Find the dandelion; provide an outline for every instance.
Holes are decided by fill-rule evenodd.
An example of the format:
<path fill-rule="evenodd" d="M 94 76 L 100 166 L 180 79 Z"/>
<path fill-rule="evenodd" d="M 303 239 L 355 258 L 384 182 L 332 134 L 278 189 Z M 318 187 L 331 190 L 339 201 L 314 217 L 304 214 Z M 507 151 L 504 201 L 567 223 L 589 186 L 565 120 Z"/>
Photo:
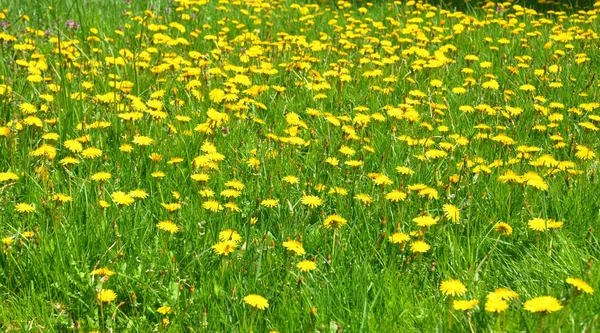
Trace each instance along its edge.
<path fill-rule="evenodd" d="M 118 191 L 111 194 L 111 199 L 112 197 L 113 202 L 120 206 L 128 206 L 134 202 L 135 200 L 129 195 L 121 191 Z"/>
<path fill-rule="evenodd" d="M 509 306 L 507 302 L 506 301 L 502 299 L 492 298 L 488 298 L 485 305 L 485 309 L 487 312 L 498 313 L 503 312 L 507 310 Z"/>
<path fill-rule="evenodd" d="M 440 287 L 440 289 L 444 295 L 451 296 L 463 296 L 464 294 L 467 290 L 466 286 L 461 282 L 459 280 L 451 279 L 450 280 L 446 280 L 441 282 Z"/>
<path fill-rule="evenodd" d="M 249 305 L 255 308 L 262 310 L 264 310 L 269 307 L 269 305 L 268 300 L 261 296 L 256 294 L 251 294 L 244 297 L 244 302 Z"/>
<path fill-rule="evenodd" d="M 308 272 L 316 269 L 317 266 L 315 262 L 309 260 L 305 260 L 300 262 L 295 266 L 303 272 Z"/>
<path fill-rule="evenodd" d="M 335 214 L 327 217 L 324 221 L 324 226 L 325 228 L 329 228 L 331 227 L 336 229 L 341 227 L 344 226 L 347 222 L 347 220 L 340 216 Z"/>
<path fill-rule="evenodd" d="M 100 172 L 93 174 L 91 178 L 94 181 L 102 182 L 107 180 L 111 178 L 112 177 L 110 173 L 104 172 Z"/>
<path fill-rule="evenodd" d="M 444 206 L 443 204 L 444 215 L 446 218 L 455 223 L 458 223 L 460 219 L 460 210 L 456 206 L 449 204 L 445 204 Z"/>
<path fill-rule="evenodd" d="M 438 218 L 433 218 L 432 216 L 428 215 L 423 215 L 425 216 L 420 216 L 415 218 L 414 217 L 412 221 L 416 223 L 419 227 L 429 227 L 436 224 L 438 220 Z"/>
<path fill-rule="evenodd" d="M 547 224 L 545 219 L 539 218 L 534 218 L 530 220 L 529 219 L 528 224 L 529 228 L 533 230 L 542 232 L 547 230 L 548 228 Z"/>
<path fill-rule="evenodd" d="M 398 244 L 402 244 L 407 242 L 410 240 L 410 236 L 404 233 L 400 232 L 397 232 L 388 237 L 388 239 L 391 243 Z"/>
<path fill-rule="evenodd" d="M 278 206 L 279 202 L 279 200 L 277 199 L 265 199 L 261 201 L 261 205 L 268 208 L 274 208 Z"/>
<path fill-rule="evenodd" d="M 566 281 L 569 284 L 573 286 L 578 290 L 576 291 L 582 292 L 582 291 L 588 294 L 592 295 L 594 294 L 594 290 L 593 289 L 589 284 L 582 280 L 577 278 L 567 278 Z"/>
<path fill-rule="evenodd" d="M 19 203 L 15 206 L 15 210 L 20 213 L 24 213 L 24 214 L 33 212 L 36 210 L 34 206 L 30 204 L 26 203 Z"/>
<path fill-rule="evenodd" d="M 143 136 L 135 135 L 132 142 L 137 145 L 140 146 L 146 146 L 150 145 L 155 142 L 154 141 L 152 138 L 145 136 Z"/>
<path fill-rule="evenodd" d="M 171 314 L 173 313 L 173 309 L 169 306 L 162 306 L 157 309 L 158 314 L 159 313 L 165 315 Z"/>
<path fill-rule="evenodd" d="M 494 225 L 494 230 L 498 235 L 503 236 L 509 236 L 511 235 L 513 231 L 512 227 L 508 224 L 504 222 L 499 222 Z"/>
<path fill-rule="evenodd" d="M 295 240 L 290 240 L 282 243 L 283 246 L 291 252 L 299 256 L 305 254 L 306 252 L 301 243 Z"/>
<path fill-rule="evenodd" d="M 411 250 L 414 253 L 424 253 L 428 252 L 431 248 L 431 246 L 425 242 L 423 241 L 415 241 L 410 244 Z"/>
<path fill-rule="evenodd" d="M 301 203 L 304 205 L 308 206 L 312 209 L 313 209 L 322 205 L 323 201 L 322 199 L 316 196 L 310 195 L 304 195 L 301 200 Z"/>
<path fill-rule="evenodd" d="M 117 295 L 113 290 L 109 289 L 103 289 L 97 293 L 97 300 L 101 303 L 108 303 L 114 301 L 117 297 Z"/>
<path fill-rule="evenodd" d="M 220 255 L 229 256 L 236 248 L 238 244 L 237 242 L 229 241 L 222 241 L 212 246 L 212 248 L 216 254 Z"/>
<path fill-rule="evenodd" d="M 162 221 L 157 223 L 157 228 L 161 230 L 172 234 L 180 231 L 180 228 L 176 224 L 171 221 Z"/>
<path fill-rule="evenodd" d="M 219 240 L 222 241 L 231 241 L 235 243 L 239 243 L 242 239 L 242 238 L 236 230 L 231 229 L 227 229 L 222 231 L 219 233 Z"/>
<path fill-rule="evenodd" d="M 455 300 L 453 303 L 453 308 L 454 310 L 465 311 L 473 309 L 480 302 L 477 300 Z"/>
<path fill-rule="evenodd" d="M 111 276 L 115 274 L 113 271 L 105 267 L 101 267 L 103 268 L 94 269 L 90 274 L 91 275 L 96 275 Z"/>

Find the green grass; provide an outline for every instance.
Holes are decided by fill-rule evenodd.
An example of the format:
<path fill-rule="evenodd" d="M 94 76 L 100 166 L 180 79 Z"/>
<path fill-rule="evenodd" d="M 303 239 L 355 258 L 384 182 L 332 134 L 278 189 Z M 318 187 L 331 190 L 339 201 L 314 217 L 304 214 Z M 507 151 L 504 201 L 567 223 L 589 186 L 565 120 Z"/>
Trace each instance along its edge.
<path fill-rule="evenodd" d="M 594 332 L 598 326 L 600 303 L 596 294 L 576 293 L 566 278 L 580 278 L 598 291 L 599 222 L 598 157 L 581 158 L 582 146 L 598 153 L 598 80 L 593 74 L 599 65 L 596 33 L 600 27 L 591 7 L 568 7 L 527 3 L 543 13 L 523 10 L 516 6 L 475 3 L 455 8 L 396 2 L 295 4 L 286 0 L 272 3 L 168 1 L 38 1 L 15 3 L 0 0 L 0 8 L 5 8 L 0 42 L 0 231 L 4 249 L 0 255 L 0 328 L 6 331 L 147 332 L 152 330 L 176 332 L 367 332 L 538 332 L 541 317 L 524 309 L 525 302 L 539 296 L 554 296 L 565 308 L 543 316 L 543 332 Z M 441 281 L 460 279 L 468 291 L 454 300 L 480 300 L 470 311 L 449 310 L 451 299 L 440 290 Z M 498 288 L 508 288 L 519 294 L 499 316 L 486 311 L 486 296 Z M 213 247 L 225 229 L 234 229 L 242 238 L 231 255 L 218 255 Z M 144 190 L 149 196 L 121 207 L 110 198 L 116 191 Z M 537 218 L 565 222 L 561 227 L 540 232 L 527 227 L 530 220 Z M 71 140 L 102 150 L 100 156 L 90 159 L 64 142 Z M 542 178 L 505 184 L 499 179 L 510 169 L 521 177 L 530 172 Z M 268 299 L 268 309 L 258 310 L 243 301 L 251 293 Z M 229 199 L 221 194 L 233 179 L 245 185 L 238 197 Z M 348 221 L 336 231 L 324 227 L 324 220 L 335 213 Z M 411 220 L 425 214 L 440 218 L 435 225 L 422 229 Z M 454 205 L 461 212 L 458 224 L 445 217 L 444 204 Z M 306 254 L 296 255 L 282 245 L 290 239 L 301 242 Z M 406 245 L 392 244 L 388 238 L 397 232 L 412 233 Z M 421 239 L 432 247 L 424 254 L 412 253 L 410 244 Z M 323 204 L 312 209 L 301 202 L 305 194 L 321 197 Z M 166 219 L 178 225 L 179 232 L 169 234 L 155 226 Z M 510 236 L 499 236 L 493 227 L 502 220 L 514 229 Z M 103 304 L 97 300 L 99 290 L 114 290 L 117 299 Z M 304 259 L 316 262 L 316 270 L 302 273 L 295 265 Z M 205 206 L 208 201 L 235 204 L 214 213 Z M 408 196 L 395 203 L 385 196 L 396 189 Z M 155 140 L 146 147 L 132 142 L 137 135 Z M 108 267 L 115 275 L 91 275 L 93 269 Z M 99 171 L 113 176 L 102 183 L 91 179 Z M 376 176 L 385 174 L 394 184 L 376 185 Z M 34 212 L 18 213 L 19 203 L 33 204 Z M 170 214 L 161 203 L 179 203 L 181 208 Z M 238 73 L 247 76 L 252 85 L 231 81 Z M 482 87 L 492 76 L 499 83 L 497 90 Z M 273 209 L 260 204 L 269 198 L 280 200 Z M 52 198 L 63 193 L 73 200 L 61 204 Z M 139 112 L 139 120 L 123 120 L 128 111 Z M 199 172 L 210 176 L 204 183 L 190 178 Z M 78 165 L 62 165 L 68 155 L 77 158 Z M 414 174 L 399 174 L 397 166 L 408 166 Z M 344 145 L 356 152 L 348 157 L 339 151 Z M 371 198 L 368 204 L 354 198 L 361 193 Z M 170 315 L 157 312 L 160 306 L 172 307 Z M 298 184 L 286 183 L 285 176 L 297 176 Z M 152 100 L 162 101 L 160 110 L 146 103 Z M 418 192 L 424 187 L 436 193 L 430 197 Z M 200 195 L 202 189 L 214 192 L 213 199 Z M 429 156 L 433 149 L 447 153 L 442 157 Z M 218 100 L 218 90 L 229 95 L 230 100 Z M 25 102 L 35 106 L 35 112 L 24 112 Z M 561 32 L 570 34 L 569 40 L 556 41 Z M 501 134 L 512 139 L 515 144 L 503 144 Z M 70 18 L 79 25 L 74 29 L 65 25 Z M 180 42 L 168 44 L 158 33 Z M 159 162 L 150 159 L 152 152 L 163 156 Z M 340 161 L 336 167 L 325 161 L 333 157 Z M 346 165 L 347 160 L 363 162 L 356 167 Z M 463 112 L 460 106 L 473 106 L 474 112 Z M 48 154 L 36 154 L 45 144 Z M 438 67 L 433 60 L 449 59 Z M 536 91 L 520 89 L 530 83 Z M 215 120 L 212 109 L 225 118 Z M 522 146 L 537 147 L 526 154 Z M 523 109 L 510 115 L 511 106 Z M 464 86 L 464 95 L 452 90 Z M 480 60 L 465 60 L 470 53 Z M 349 74 L 347 83 L 338 74 Z"/>

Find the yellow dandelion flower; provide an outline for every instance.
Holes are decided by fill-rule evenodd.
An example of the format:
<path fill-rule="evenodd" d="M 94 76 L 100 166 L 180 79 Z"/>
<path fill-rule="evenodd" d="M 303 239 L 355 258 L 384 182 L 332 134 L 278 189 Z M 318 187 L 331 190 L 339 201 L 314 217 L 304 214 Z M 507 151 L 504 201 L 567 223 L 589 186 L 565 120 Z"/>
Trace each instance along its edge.
<path fill-rule="evenodd" d="M 134 202 L 135 200 L 129 195 L 121 191 L 118 191 L 111 194 L 111 199 L 112 197 L 113 202 L 120 206 L 128 206 Z"/>
<path fill-rule="evenodd" d="M 410 240 L 410 236 L 404 233 L 400 232 L 397 232 L 388 237 L 388 238 L 391 243 L 397 244 L 401 244 L 409 241 Z"/>
<path fill-rule="evenodd" d="M 332 227 L 336 229 L 341 227 L 345 225 L 347 222 L 347 220 L 339 215 L 333 214 L 335 215 L 329 215 L 324 221 L 324 227 L 327 228 Z"/>
<path fill-rule="evenodd" d="M 440 286 L 440 290 L 444 295 L 451 296 L 462 296 L 467 290 L 466 286 L 461 282 L 459 280 L 453 279 L 449 279 L 451 280 L 446 280 L 441 282 Z"/>
<path fill-rule="evenodd" d="M 268 300 L 261 296 L 256 294 L 251 294 L 244 297 L 244 302 L 249 305 L 258 309 L 263 310 L 269 307 L 269 305 Z"/>
<path fill-rule="evenodd" d="M 155 142 L 154 141 L 152 138 L 145 136 L 143 136 L 135 135 L 132 142 L 137 145 L 140 146 L 147 146 Z"/>
<path fill-rule="evenodd" d="M 567 278 L 566 281 L 569 284 L 575 287 L 578 291 L 582 291 L 591 295 L 593 295 L 594 291 L 590 285 L 584 281 L 580 279 L 576 278 Z"/>
<path fill-rule="evenodd" d="M 304 205 L 308 206 L 312 209 L 318 207 L 322 205 L 323 201 L 322 199 L 316 196 L 310 195 L 304 195 L 301 200 L 301 203 Z"/>
<path fill-rule="evenodd" d="M 231 241 L 222 241 L 212 246 L 212 248 L 215 252 L 216 254 L 221 255 L 227 256 L 235 250 L 238 244 L 238 243 Z"/>
<path fill-rule="evenodd" d="M 169 212 L 173 212 L 180 209 L 181 208 L 181 204 L 177 203 L 161 203 L 161 204 L 165 210 L 166 209 Z"/>
<path fill-rule="evenodd" d="M 158 314 L 159 313 L 165 315 L 171 314 L 173 313 L 173 309 L 169 306 L 162 306 L 157 309 Z"/>
<path fill-rule="evenodd" d="M 99 172 L 94 174 L 93 174 L 91 178 L 94 181 L 101 181 L 99 182 L 105 181 L 111 178 L 112 177 L 110 173 L 106 172 Z"/>
<path fill-rule="evenodd" d="M 27 203 L 19 203 L 15 206 L 15 210 L 20 213 L 30 213 L 36 211 L 35 206 L 32 205 Z"/>
<path fill-rule="evenodd" d="M 541 297 L 537 297 L 527 301 L 524 305 L 524 309 L 531 312 L 536 313 L 549 313 L 559 311 L 564 307 L 560 304 L 559 300 L 551 296 L 543 296 Z"/>
<path fill-rule="evenodd" d="M 473 309 L 480 302 L 477 300 L 457 300 L 452 303 L 452 305 L 454 310 L 465 311 Z"/>
<path fill-rule="evenodd" d="M 432 216 L 428 215 L 423 215 L 425 216 L 420 216 L 415 218 L 414 217 L 412 221 L 416 223 L 419 227 L 429 227 L 436 224 L 439 218 L 433 218 Z"/>
<path fill-rule="evenodd" d="M 509 305 L 508 304 L 505 300 L 492 298 L 488 298 L 485 305 L 485 309 L 487 312 L 498 313 L 502 312 L 508 309 Z"/>
<path fill-rule="evenodd" d="M 494 231 L 500 235 L 506 236 L 510 236 L 511 235 L 513 231 L 512 227 L 508 224 L 504 222 L 497 222 L 494 227 Z"/>
<path fill-rule="evenodd" d="M 305 260 L 300 262 L 295 266 L 303 272 L 308 272 L 316 269 L 317 267 L 316 263 L 312 261 L 308 260 Z"/>
<path fill-rule="evenodd" d="M 279 200 L 277 199 L 263 199 L 260 204 L 265 207 L 269 208 L 273 208 L 278 206 L 279 202 Z"/>
<path fill-rule="evenodd" d="M 429 251 L 431 247 L 430 245 L 423 241 L 415 241 L 410 244 L 411 250 L 412 252 L 417 253 L 425 253 Z"/>
<path fill-rule="evenodd" d="M 547 230 L 548 228 L 547 224 L 545 219 L 539 218 L 534 218 L 530 220 L 529 219 L 528 224 L 529 228 L 533 230 L 542 232 Z"/>
<path fill-rule="evenodd" d="M 157 228 L 161 230 L 172 234 L 180 231 L 180 227 L 171 221 L 162 221 L 157 223 Z"/>
<path fill-rule="evenodd" d="M 97 293 L 97 300 L 101 303 L 108 303 L 114 301 L 117 297 L 116 293 L 113 290 L 109 289 L 104 289 Z"/>
<path fill-rule="evenodd" d="M 242 238 L 236 230 L 232 229 L 228 229 L 221 231 L 219 234 L 219 240 L 222 241 L 231 241 L 237 243 L 239 243 L 242 239 Z"/>
<path fill-rule="evenodd" d="M 301 243 L 295 240 L 290 240 L 282 243 L 283 246 L 291 252 L 295 253 L 297 255 L 304 255 L 306 252 Z"/>
<path fill-rule="evenodd" d="M 444 216 L 448 219 L 455 223 L 458 223 L 460 219 L 460 210 L 455 206 L 451 204 L 447 204 L 443 205 Z"/>
<path fill-rule="evenodd" d="M 98 275 L 111 276 L 115 274 L 113 271 L 105 267 L 104 267 L 93 270 L 90 274 L 91 275 Z"/>

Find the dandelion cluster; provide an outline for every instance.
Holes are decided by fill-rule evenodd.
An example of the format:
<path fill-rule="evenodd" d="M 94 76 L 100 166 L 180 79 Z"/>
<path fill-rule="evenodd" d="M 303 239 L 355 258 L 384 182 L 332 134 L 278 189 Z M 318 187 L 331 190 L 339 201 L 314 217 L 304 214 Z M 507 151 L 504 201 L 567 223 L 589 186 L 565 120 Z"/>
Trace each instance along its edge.
<path fill-rule="evenodd" d="M 426 1 L 328 2 L 172 0 L 152 2 L 122 0 L 109 2 L 15 2 L 0 7 L 0 165 L 1 279 L 8 300 L 2 322 L 13 331 L 32 326 L 91 331 L 178 330 L 199 326 L 208 331 L 323 331 L 349 329 L 366 331 L 439 330 L 441 321 L 459 331 L 520 331 L 534 323 L 560 331 L 576 322 L 580 331 L 593 329 L 598 283 L 597 202 L 600 117 L 599 84 L 594 71 L 599 65 L 600 2 L 567 6 L 559 1 L 539 1 L 530 8 L 517 1 L 438 4 Z M 419 322 L 396 323 L 400 311 Z"/>

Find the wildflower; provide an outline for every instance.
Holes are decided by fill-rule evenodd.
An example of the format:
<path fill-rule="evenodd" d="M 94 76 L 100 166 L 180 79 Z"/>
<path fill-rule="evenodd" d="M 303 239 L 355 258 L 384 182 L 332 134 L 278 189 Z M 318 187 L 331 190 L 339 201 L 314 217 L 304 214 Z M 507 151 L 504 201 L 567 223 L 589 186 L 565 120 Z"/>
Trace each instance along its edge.
<path fill-rule="evenodd" d="M 303 272 L 308 272 L 316 269 L 317 266 L 316 266 L 315 262 L 309 260 L 305 260 L 300 262 L 295 266 Z"/>
<path fill-rule="evenodd" d="M 290 184 L 295 184 L 299 183 L 299 178 L 294 176 L 286 176 L 285 178 L 284 176 L 282 180 Z"/>
<path fill-rule="evenodd" d="M 497 313 L 505 311 L 509 306 L 508 304 L 505 300 L 493 298 L 488 298 L 485 305 L 485 310 L 488 312 L 492 312 Z"/>
<path fill-rule="evenodd" d="M 157 309 L 157 312 L 164 315 L 171 314 L 173 313 L 173 309 L 169 306 L 162 306 Z"/>
<path fill-rule="evenodd" d="M 263 310 L 269 307 L 269 305 L 268 300 L 261 296 L 256 294 L 251 294 L 244 297 L 244 302 L 249 305 L 258 309 Z"/>
<path fill-rule="evenodd" d="M 147 146 L 155 142 L 154 141 L 152 138 L 145 136 L 143 136 L 135 135 L 132 142 L 137 145 L 140 146 Z"/>
<path fill-rule="evenodd" d="M 104 172 L 99 172 L 94 174 L 93 174 L 91 178 L 94 181 L 101 181 L 99 182 L 105 181 L 111 178 L 112 177 L 110 173 Z"/>
<path fill-rule="evenodd" d="M 162 221 L 157 223 L 157 228 L 163 231 L 171 233 L 171 234 L 176 233 L 181 230 L 180 229 L 179 226 L 178 226 L 174 223 L 171 221 Z"/>
<path fill-rule="evenodd" d="M 388 237 L 388 240 L 392 243 L 397 244 L 401 244 L 406 242 L 410 240 L 410 236 L 404 233 L 400 232 L 397 232 Z"/>
<path fill-rule="evenodd" d="M 109 269 L 105 267 L 101 267 L 103 268 L 94 269 L 90 274 L 91 275 L 96 275 L 111 276 L 115 274 L 114 272 Z"/>
<path fill-rule="evenodd" d="M 109 289 L 104 289 L 97 293 L 97 300 L 101 303 L 108 303 L 114 301 L 117 297 L 116 293 L 113 290 Z"/>
<path fill-rule="evenodd" d="M 19 177 L 14 173 L 10 172 L 1 172 L 0 175 L 0 182 L 16 180 L 18 180 Z"/>
<path fill-rule="evenodd" d="M 92 147 L 86 149 L 81 152 L 82 156 L 89 159 L 93 159 L 102 156 L 102 152 L 100 149 Z"/>
<path fill-rule="evenodd" d="M 499 288 L 494 291 L 495 292 L 490 292 L 486 297 L 489 299 L 493 299 L 510 300 L 518 297 L 519 295 L 515 292 L 509 289 L 505 288 Z"/>
<path fill-rule="evenodd" d="M 301 203 L 308 206 L 312 209 L 313 209 L 316 207 L 321 206 L 323 202 L 322 199 L 316 196 L 310 195 L 304 195 L 301 200 Z"/>
<path fill-rule="evenodd" d="M 371 197 L 367 194 L 363 193 L 358 193 L 360 194 L 356 194 L 354 198 L 362 202 L 363 204 L 368 205 L 372 202 L 372 201 Z"/>
<path fill-rule="evenodd" d="M 177 203 L 161 203 L 162 206 L 169 212 L 173 212 L 180 209 L 181 208 L 181 204 Z"/>
<path fill-rule="evenodd" d="M 452 303 L 454 311 L 455 310 L 459 310 L 466 311 L 471 309 L 475 307 L 479 302 L 478 300 L 457 300 Z"/>
<path fill-rule="evenodd" d="M 27 203 L 20 203 L 15 206 L 16 211 L 20 213 L 30 213 L 36 211 L 35 206 L 32 205 Z"/>
<path fill-rule="evenodd" d="M 562 309 L 563 307 L 557 299 L 551 296 L 543 296 L 541 297 L 537 297 L 527 301 L 524 305 L 524 309 L 531 312 L 536 313 L 549 313 L 558 311 Z"/>
<path fill-rule="evenodd" d="M 461 282 L 459 280 L 451 279 L 441 282 L 440 289 L 444 295 L 455 296 L 462 296 L 467 290 L 466 286 Z"/>
<path fill-rule="evenodd" d="M 423 215 L 425 216 L 420 216 L 415 218 L 414 217 L 412 221 L 416 223 L 419 227 L 429 227 L 436 224 L 438 220 L 438 218 L 435 218 L 435 219 L 429 215 Z"/>
<path fill-rule="evenodd" d="M 203 201 L 202 206 L 203 208 L 212 212 L 216 212 L 220 211 L 224 209 L 223 207 L 218 201 L 214 200 L 209 200 L 204 202 Z"/>
<path fill-rule="evenodd" d="M 497 222 L 494 227 L 494 231 L 500 235 L 506 236 L 510 236 L 511 235 L 513 231 L 512 227 L 508 224 L 504 222 Z"/>
<path fill-rule="evenodd" d="M 295 253 L 297 255 L 304 255 L 306 252 L 303 247 L 301 243 L 295 240 L 290 240 L 282 243 L 283 246 L 291 252 Z"/>
<path fill-rule="evenodd" d="M 528 224 L 530 229 L 537 231 L 546 231 L 548 228 L 546 222 L 546 220 L 541 218 L 534 218 L 530 220 L 529 219 Z"/>
<path fill-rule="evenodd" d="M 269 208 L 273 208 L 278 206 L 279 202 L 279 200 L 277 199 L 264 199 L 266 200 L 262 200 L 260 204 L 265 207 Z"/>
<path fill-rule="evenodd" d="M 415 241 L 411 243 L 410 248 L 411 246 L 411 251 L 415 253 L 425 253 L 430 250 L 431 246 L 425 242 L 423 241 Z"/>
<path fill-rule="evenodd" d="M 111 197 L 112 199 L 117 205 L 122 206 L 128 206 L 134 202 L 135 200 L 129 195 L 121 191 L 117 191 L 117 192 L 112 193 Z"/>
<path fill-rule="evenodd" d="M 235 243 L 239 243 L 242 239 L 238 232 L 232 229 L 228 229 L 221 231 L 219 234 L 219 240 L 222 241 L 231 241 Z"/>
<path fill-rule="evenodd" d="M 442 206 L 445 213 L 444 216 L 450 220 L 455 223 L 458 223 L 460 219 L 460 210 L 455 206 L 450 204 L 446 204 Z"/>
<path fill-rule="evenodd" d="M 406 193 L 397 190 L 393 190 L 395 191 L 390 192 L 385 195 L 385 199 L 393 202 L 402 201 L 406 199 L 407 195 Z"/>
<path fill-rule="evenodd" d="M 348 221 L 342 217 L 338 215 L 329 215 L 324 221 L 324 227 L 327 228 L 332 227 L 337 229 L 338 228 L 345 225 Z"/>
<path fill-rule="evenodd" d="M 216 254 L 227 256 L 234 251 L 238 244 L 236 242 L 230 241 L 222 241 L 212 246 L 212 247 Z"/>
<path fill-rule="evenodd" d="M 575 287 L 578 291 L 582 291 L 591 295 L 593 295 L 594 291 L 591 286 L 582 280 L 577 278 L 567 278 L 566 281 L 569 284 Z"/>
<path fill-rule="evenodd" d="M 128 194 L 132 197 L 138 199 L 144 199 L 148 197 L 149 195 L 148 193 L 143 190 L 139 189 L 137 189 L 130 191 Z"/>

